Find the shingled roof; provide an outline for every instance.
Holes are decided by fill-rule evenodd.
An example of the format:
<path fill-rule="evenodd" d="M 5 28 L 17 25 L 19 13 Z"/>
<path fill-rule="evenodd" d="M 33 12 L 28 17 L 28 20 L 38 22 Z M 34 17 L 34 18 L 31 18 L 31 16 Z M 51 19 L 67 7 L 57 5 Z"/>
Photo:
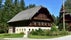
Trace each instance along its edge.
<path fill-rule="evenodd" d="M 41 8 L 45 8 L 46 7 L 38 6 L 33 8 L 32 8 L 22 11 L 15 16 L 10 20 L 9 19 L 8 23 L 11 22 L 19 21 L 31 19 Z"/>

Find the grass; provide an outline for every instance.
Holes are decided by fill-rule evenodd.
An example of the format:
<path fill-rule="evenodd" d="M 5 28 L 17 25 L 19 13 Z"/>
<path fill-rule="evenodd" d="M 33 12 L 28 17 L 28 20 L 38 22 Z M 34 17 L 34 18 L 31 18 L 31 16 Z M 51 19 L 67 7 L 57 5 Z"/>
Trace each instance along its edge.
<path fill-rule="evenodd" d="M 53 36 L 44 36 L 34 35 L 30 35 L 27 37 L 32 38 L 37 38 L 38 39 L 43 38 L 41 39 L 49 38 L 53 38 L 65 36 L 65 35 Z"/>
<path fill-rule="evenodd" d="M 18 38 L 23 37 L 24 34 L 10 34 L 4 33 L 6 34 L 0 34 L 0 38 Z"/>

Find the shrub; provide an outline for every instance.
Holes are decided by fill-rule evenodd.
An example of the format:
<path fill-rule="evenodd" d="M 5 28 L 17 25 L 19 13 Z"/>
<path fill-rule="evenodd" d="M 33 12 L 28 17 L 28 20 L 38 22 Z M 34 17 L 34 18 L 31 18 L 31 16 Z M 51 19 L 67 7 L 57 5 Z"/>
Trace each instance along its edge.
<path fill-rule="evenodd" d="M 51 31 L 58 31 L 58 27 L 57 29 L 55 24 L 53 24 L 51 28 Z"/>
<path fill-rule="evenodd" d="M 45 35 L 49 36 L 50 34 L 50 30 L 44 30 Z"/>
<path fill-rule="evenodd" d="M 33 35 L 37 35 L 39 34 L 35 31 L 33 30 L 29 33 Z"/>
<path fill-rule="evenodd" d="M 43 30 L 40 28 L 37 30 L 35 31 L 39 34 L 37 35 L 43 35 Z"/>
<path fill-rule="evenodd" d="M 50 31 L 52 30 L 46 32 L 47 37 L 48 36 L 58 36 L 59 34 L 59 32 L 57 31 Z"/>
<path fill-rule="evenodd" d="M 30 34 L 35 35 L 43 35 L 44 34 L 43 30 L 39 28 L 39 29 L 34 31 L 33 29 L 30 33 Z"/>
<path fill-rule="evenodd" d="M 61 30 L 60 35 L 68 35 L 69 34 L 68 31 L 62 31 Z"/>
<path fill-rule="evenodd" d="M 24 34 L 24 32 L 20 32 L 20 34 Z"/>
<path fill-rule="evenodd" d="M 33 29 L 30 33 L 30 34 L 34 35 L 45 36 L 55 36 L 64 35 L 68 35 L 68 32 L 66 31 L 60 31 L 56 28 L 55 27 L 54 25 L 51 30 L 43 30 L 39 28 L 39 29 L 34 31 Z"/>

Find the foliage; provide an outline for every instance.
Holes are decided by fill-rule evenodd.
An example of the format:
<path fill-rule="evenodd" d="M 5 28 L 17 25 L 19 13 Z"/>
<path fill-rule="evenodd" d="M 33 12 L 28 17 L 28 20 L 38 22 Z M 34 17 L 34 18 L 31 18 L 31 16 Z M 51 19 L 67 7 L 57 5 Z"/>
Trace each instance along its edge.
<path fill-rule="evenodd" d="M 66 7 L 67 12 L 71 13 L 71 0 L 66 0 L 65 5 L 65 9 Z"/>
<path fill-rule="evenodd" d="M 61 22 L 58 26 L 58 29 L 61 31 L 63 28 L 63 24 Z"/>
<path fill-rule="evenodd" d="M 33 30 L 29 33 L 33 35 L 37 35 L 39 34 L 35 31 Z"/>
<path fill-rule="evenodd" d="M 58 31 L 58 30 L 57 26 L 53 23 L 51 29 L 51 31 Z"/>
<path fill-rule="evenodd" d="M 31 35 L 35 35 L 44 36 L 58 36 L 62 35 L 66 35 L 70 34 L 66 31 L 61 30 L 63 31 L 59 31 L 56 27 L 54 23 L 51 29 L 52 30 L 43 30 L 39 28 L 39 29 L 34 31 L 33 29 L 30 33 Z"/>
<path fill-rule="evenodd" d="M 54 22 L 55 25 L 57 25 L 59 20 L 59 17 L 57 15 L 56 17 L 53 15 L 52 15 Z"/>
<path fill-rule="evenodd" d="M 70 33 L 67 31 L 60 31 L 60 35 L 68 35 Z"/>
<path fill-rule="evenodd" d="M 10 34 L 4 33 L 6 34 L 0 34 L 0 38 L 18 38 L 23 37 L 24 34 Z"/>
<path fill-rule="evenodd" d="M 24 32 L 20 32 L 20 34 L 26 34 Z"/>
<path fill-rule="evenodd" d="M 35 35 L 42 35 L 43 30 L 39 28 L 38 30 L 32 30 L 30 33 L 30 34 Z"/>
<path fill-rule="evenodd" d="M 60 36 L 47 36 L 35 35 L 29 35 L 29 38 L 33 38 L 40 39 L 52 38 L 53 38 L 62 37 Z"/>
<path fill-rule="evenodd" d="M 32 8 L 36 6 L 35 4 L 30 4 L 30 5 L 25 8 Z"/>
<path fill-rule="evenodd" d="M 29 35 L 29 38 L 56 38 L 56 37 L 62 37 L 63 36 L 69 35 L 69 32 L 67 31 L 52 32 L 50 30 L 46 30 L 46 32 L 45 33 L 48 33 L 48 35 L 44 35 L 43 37 L 42 35 Z M 71 33 L 70 33 L 71 34 Z"/>
<path fill-rule="evenodd" d="M 70 33 L 66 31 L 51 31 L 51 30 L 43 30 L 43 32 L 40 33 L 40 35 L 37 34 L 36 33 L 39 33 L 37 32 L 35 33 L 36 35 L 32 34 L 33 32 L 32 33 L 30 33 L 30 35 L 28 37 L 30 37 L 30 38 L 54 38 L 55 37 L 65 36 L 65 35 L 68 35 Z M 34 32 L 35 32 L 35 31 Z"/>
<path fill-rule="evenodd" d="M 5 0 L 4 5 L 2 1 L 4 0 L 0 0 L 0 33 L 7 33 L 8 31 L 9 24 L 8 26 L 7 22 L 18 13 L 21 11 L 25 10 L 26 9 L 28 8 L 26 7 L 32 8 L 28 6 L 25 6 L 24 0 L 18 1 L 20 0 L 13 0 L 15 1 L 11 0 Z M 32 7 L 36 7 L 34 6 L 33 6 L 30 4 Z"/>

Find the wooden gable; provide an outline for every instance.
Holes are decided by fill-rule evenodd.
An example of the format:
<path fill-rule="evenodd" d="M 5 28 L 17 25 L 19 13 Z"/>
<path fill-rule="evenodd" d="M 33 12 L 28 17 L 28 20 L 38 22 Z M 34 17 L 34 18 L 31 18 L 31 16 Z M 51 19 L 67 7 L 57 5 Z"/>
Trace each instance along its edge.
<path fill-rule="evenodd" d="M 52 25 L 52 19 L 50 13 L 48 12 L 49 11 L 44 8 L 42 8 L 32 17 L 31 21 L 32 20 L 29 25 L 30 26 L 34 26 L 39 27 L 37 26 L 44 27 L 51 27 Z"/>
<path fill-rule="evenodd" d="M 43 13 L 39 13 L 38 15 L 33 18 L 33 19 L 38 20 L 51 20 L 47 17 L 48 16 Z"/>
<path fill-rule="evenodd" d="M 53 21 L 53 19 L 50 14 L 48 10 L 45 8 L 41 8 L 32 18 L 32 19 L 37 20 L 44 20 L 49 21 Z"/>

